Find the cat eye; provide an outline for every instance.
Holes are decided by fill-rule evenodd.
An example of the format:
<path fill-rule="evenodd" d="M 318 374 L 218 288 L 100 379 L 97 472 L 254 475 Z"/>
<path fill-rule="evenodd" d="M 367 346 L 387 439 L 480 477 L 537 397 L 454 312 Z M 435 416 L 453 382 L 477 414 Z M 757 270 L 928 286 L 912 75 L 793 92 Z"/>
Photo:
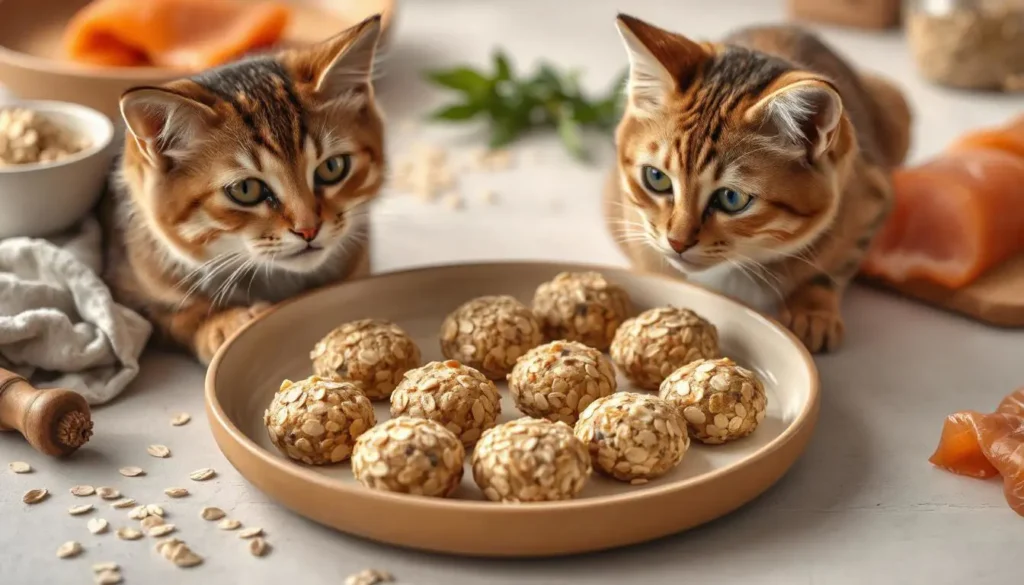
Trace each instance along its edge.
<path fill-rule="evenodd" d="M 645 188 L 658 195 L 671 194 L 673 188 L 671 179 L 662 171 L 654 167 L 645 164 L 642 168 L 642 178 Z"/>
<path fill-rule="evenodd" d="M 253 206 L 258 204 L 273 197 L 273 194 L 269 187 L 260 179 L 250 178 L 229 184 L 224 189 L 226 195 L 235 202 L 244 206 Z"/>
<path fill-rule="evenodd" d="M 750 195 L 728 188 L 719 188 L 712 195 L 711 202 L 714 206 L 729 214 L 734 214 L 742 212 L 749 206 L 753 199 Z"/>
<path fill-rule="evenodd" d="M 334 185 L 342 181 L 349 174 L 350 168 L 350 154 L 333 156 L 323 161 L 316 169 L 314 175 L 316 185 Z"/>

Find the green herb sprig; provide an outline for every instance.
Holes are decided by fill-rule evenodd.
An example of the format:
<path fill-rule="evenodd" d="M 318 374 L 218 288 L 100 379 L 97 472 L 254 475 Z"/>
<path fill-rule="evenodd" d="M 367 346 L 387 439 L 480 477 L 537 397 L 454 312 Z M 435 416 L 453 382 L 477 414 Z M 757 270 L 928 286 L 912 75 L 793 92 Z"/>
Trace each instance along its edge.
<path fill-rule="evenodd" d="M 486 118 L 490 129 L 489 145 L 493 150 L 507 145 L 531 130 L 546 128 L 555 129 L 567 150 L 579 160 L 590 159 L 582 135 L 582 130 L 589 127 L 604 131 L 613 130 L 621 115 L 621 96 L 626 77 L 624 72 L 604 96 L 593 99 L 583 95 L 578 82 L 581 72 L 573 70 L 563 73 L 550 64 L 542 62 L 531 76 L 521 76 L 516 73 L 505 53 L 498 49 L 492 56 L 492 71 L 484 71 L 465 66 L 427 72 L 427 78 L 436 84 L 461 93 L 461 100 L 441 108 L 431 114 L 432 119 L 441 121 L 464 122 Z"/>

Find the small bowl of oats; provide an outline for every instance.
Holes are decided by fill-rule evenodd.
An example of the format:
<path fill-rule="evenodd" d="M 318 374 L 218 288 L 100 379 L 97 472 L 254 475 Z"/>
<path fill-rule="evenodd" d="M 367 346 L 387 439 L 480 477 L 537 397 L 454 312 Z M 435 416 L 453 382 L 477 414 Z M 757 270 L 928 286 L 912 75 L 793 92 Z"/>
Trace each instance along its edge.
<path fill-rule="evenodd" d="M 114 126 L 106 115 L 87 107 L 70 103 L 51 101 L 12 101 L 0 103 L 0 238 L 20 236 L 37 237 L 53 234 L 69 228 L 87 214 L 96 204 L 104 189 L 114 156 Z"/>

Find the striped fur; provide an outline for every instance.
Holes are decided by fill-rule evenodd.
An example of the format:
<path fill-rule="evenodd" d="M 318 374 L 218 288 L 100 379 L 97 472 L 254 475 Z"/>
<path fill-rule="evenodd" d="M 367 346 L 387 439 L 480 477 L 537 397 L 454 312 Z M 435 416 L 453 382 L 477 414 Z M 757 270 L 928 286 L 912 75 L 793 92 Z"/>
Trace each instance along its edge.
<path fill-rule="evenodd" d="M 610 221 L 628 255 L 643 268 L 681 274 L 768 312 L 776 311 L 813 352 L 837 347 L 842 340 L 841 296 L 890 205 L 890 168 L 902 162 L 908 143 L 909 112 L 898 90 L 876 77 L 866 82 L 815 36 L 790 26 L 757 27 L 738 31 L 721 43 L 697 42 L 624 15 L 617 21 L 631 62 L 627 109 L 617 131 L 619 189 L 611 195 L 607 208 Z M 718 202 L 723 188 L 751 196 L 749 206 L 730 214 Z M 661 194 L 643 181 L 649 165 L 671 180 L 671 189 Z M 875 88 L 882 88 L 887 99 L 877 99 Z"/>
<path fill-rule="evenodd" d="M 308 289 L 342 279 L 366 268 L 365 241 L 369 231 L 364 206 L 377 195 L 384 177 L 383 119 L 376 105 L 370 80 L 381 21 L 376 16 L 317 46 L 256 56 L 157 87 L 134 88 L 124 94 L 121 105 L 128 131 L 114 191 L 109 201 L 107 280 L 120 300 L 153 320 L 161 339 L 186 348 L 206 363 L 227 337 L 266 307 Z M 260 180 L 273 194 L 256 204 L 243 204 L 229 196 L 227 186 L 251 179 Z M 314 181 L 316 168 L 329 158 L 346 155 L 351 162 L 347 176 L 337 184 Z"/>

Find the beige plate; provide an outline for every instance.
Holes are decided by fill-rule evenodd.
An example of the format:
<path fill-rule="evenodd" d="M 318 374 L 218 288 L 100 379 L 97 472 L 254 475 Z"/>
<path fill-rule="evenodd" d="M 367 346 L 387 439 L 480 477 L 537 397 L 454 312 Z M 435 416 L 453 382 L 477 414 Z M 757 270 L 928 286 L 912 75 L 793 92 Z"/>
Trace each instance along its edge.
<path fill-rule="evenodd" d="M 122 68 L 85 66 L 66 60 L 63 56 L 62 38 L 65 27 L 73 14 L 90 1 L 83 0 L 0 0 L 0 82 L 18 98 L 53 100 L 82 104 L 100 111 L 115 120 L 119 120 L 118 100 L 122 92 L 133 86 L 160 83 L 182 76 L 181 72 L 157 68 L 126 67 Z M 295 7 L 292 22 L 286 30 L 283 42 L 289 44 L 304 44 L 325 39 L 376 13 L 383 13 L 384 37 L 381 42 L 385 44 L 395 13 L 395 0 L 283 0 Z"/>
<path fill-rule="evenodd" d="M 595 476 L 577 500 L 551 503 L 504 505 L 484 501 L 467 471 L 461 487 L 450 500 L 371 491 L 353 481 L 348 463 L 318 468 L 294 463 L 272 447 L 262 422 L 263 412 L 283 378 L 300 379 L 311 375 L 309 353 L 316 341 L 337 325 L 350 320 L 373 317 L 394 320 L 418 342 L 425 360 L 441 359 L 437 338 L 443 317 L 464 301 L 479 295 L 509 293 L 528 303 L 536 286 L 560 272 L 594 269 L 586 266 L 539 263 L 500 263 L 438 267 L 386 274 L 317 291 L 284 304 L 243 329 L 215 357 L 206 377 L 207 411 L 217 443 L 231 463 L 254 485 L 296 513 L 345 532 L 396 545 L 455 554 L 490 556 L 546 556 L 592 551 L 636 543 L 677 532 L 720 517 L 756 497 L 783 475 L 807 446 L 819 409 L 818 375 L 811 359 L 799 342 L 778 324 L 724 297 L 671 278 L 610 268 L 599 268 L 609 279 L 624 286 L 640 309 L 671 304 L 692 308 L 719 326 L 724 353 L 759 372 L 766 382 L 769 400 L 767 417 L 751 437 L 716 448 L 694 444 L 676 470 L 643 486 L 634 486 Z M 503 421 L 519 416 L 502 383 Z M 377 405 L 378 421 L 389 418 L 386 402 Z M 620 387 L 629 387 L 620 375 Z"/>

